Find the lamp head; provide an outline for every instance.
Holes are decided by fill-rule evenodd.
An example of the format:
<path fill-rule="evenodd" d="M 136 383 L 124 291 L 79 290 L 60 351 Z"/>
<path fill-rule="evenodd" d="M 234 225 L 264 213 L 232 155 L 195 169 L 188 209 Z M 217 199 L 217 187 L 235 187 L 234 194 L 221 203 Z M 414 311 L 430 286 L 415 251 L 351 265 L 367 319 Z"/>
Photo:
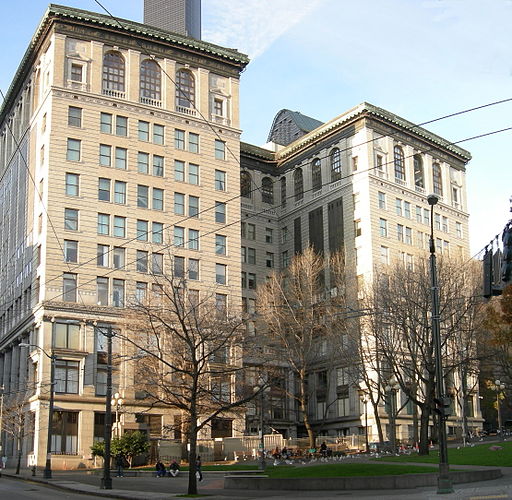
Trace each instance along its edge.
<path fill-rule="evenodd" d="M 439 201 L 439 196 L 435 194 L 429 194 L 427 197 L 427 201 L 430 206 L 432 206 L 436 205 Z"/>

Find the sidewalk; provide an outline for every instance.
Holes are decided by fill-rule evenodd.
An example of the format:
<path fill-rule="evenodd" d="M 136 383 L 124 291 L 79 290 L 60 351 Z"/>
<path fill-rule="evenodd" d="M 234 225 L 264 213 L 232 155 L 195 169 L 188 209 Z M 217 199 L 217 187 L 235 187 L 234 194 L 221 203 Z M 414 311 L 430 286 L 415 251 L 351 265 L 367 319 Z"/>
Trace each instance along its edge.
<path fill-rule="evenodd" d="M 199 494 L 208 495 L 208 500 L 251 500 L 260 498 L 273 499 L 310 499 L 339 500 L 341 496 L 358 500 L 395 499 L 431 500 L 445 498 L 452 500 L 479 500 L 483 497 L 487 500 L 512 500 L 512 468 L 502 468 L 504 477 L 498 480 L 484 482 L 455 485 L 455 493 L 447 495 L 437 495 L 435 487 L 419 488 L 411 490 L 395 490 L 309 491 L 299 491 L 223 490 L 225 472 L 205 472 L 203 481 L 198 484 Z M 38 471 L 38 475 L 33 477 L 30 469 L 23 469 L 19 475 L 15 475 L 15 469 L 5 469 L 2 474 L 6 477 L 46 484 L 67 491 L 111 498 L 140 500 L 142 498 L 150 500 L 162 500 L 186 494 L 189 475 L 185 472 L 176 478 L 134 477 L 112 478 L 112 490 L 100 490 L 101 475 L 88 474 L 84 471 L 53 471 L 53 479 L 47 480 L 42 477 L 42 471 Z M 473 466 L 456 466 L 460 469 L 473 468 Z"/>

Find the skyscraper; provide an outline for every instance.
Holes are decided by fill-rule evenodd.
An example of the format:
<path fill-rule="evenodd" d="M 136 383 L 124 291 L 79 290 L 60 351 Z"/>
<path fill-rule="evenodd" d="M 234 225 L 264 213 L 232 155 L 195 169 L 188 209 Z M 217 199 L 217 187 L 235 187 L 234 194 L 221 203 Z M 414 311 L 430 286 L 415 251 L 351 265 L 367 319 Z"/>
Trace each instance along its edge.
<path fill-rule="evenodd" d="M 145 24 L 181 34 L 197 39 L 201 39 L 201 0 L 144 0 L 144 22 Z"/>

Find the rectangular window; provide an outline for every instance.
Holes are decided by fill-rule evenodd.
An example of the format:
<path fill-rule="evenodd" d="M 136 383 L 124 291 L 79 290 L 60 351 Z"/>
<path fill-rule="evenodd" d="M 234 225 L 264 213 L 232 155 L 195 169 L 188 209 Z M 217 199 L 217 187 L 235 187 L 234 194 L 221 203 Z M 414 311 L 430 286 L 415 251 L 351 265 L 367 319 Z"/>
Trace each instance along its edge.
<path fill-rule="evenodd" d="M 116 116 L 116 135 L 121 136 L 127 136 L 128 126 L 128 118 L 123 116 Z"/>
<path fill-rule="evenodd" d="M 53 346 L 56 348 L 79 350 L 80 346 L 80 325 L 76 323 L 61 323 L 57 321 L 54 324 L 54 333 Z"/>
<path fill-rule="evenodd" d="M 265 242 L 268 244 L 272 244 L 273 242 L 273 230 L 274 229 L 266 227 L 268 228 L 265 228 Z"/>
<path fill-rule="evenodd" d="M 404 216 L 408 218 L 411 218 L 411 206 L 409 202 L 405 201 L 404 202 Z"/>
<path fill-rule="evenodd" d="M 118 216 L 114 216 L 113 229 L 113 236 L 124 238 L 126 237 L 126 218 L 124 217 Z"/>
<path fill-rule="evenodd" d="M 136 225 L 136 239 L 140 241 L 147 241 L 148 237 L 148 221 L 142 220 L 137 220 Z"/>
<path fill-rule="evenodd" d="M 138 138 L 139 140 L 149 142 L 149 122 L 139 120 L 138 125 Z"/>
<path fill-rule="evenodd" d="M 441 218 L 440 214 L 435 213 L 434 216 L 434 221 L 435 229 L 437 230 L 441 230 Z"/>
<path fill-rule="evenodd" d="M 256 240 L 256 225 L 251 223 L 247 223 L 247 239 L 250 240 Z"/>
<path fill-rule="evenodd" d="M 190 163 L 189 166 L 189 170 L 188 181 L 190 184 L 199 185 L 199 165 L 194 164 Z"/>
<path fill-rule="evenodd" d="M 154 176 L 163 177 L 164 175 L 164 157 L 157 155 L 153 155 L 153 174 Z"/>
<path fill-rule="evenodd" d="M 126 170 L 127 166 L 127 149 L 118 147 L 116 147 L 115 150 L 115 167 L 119 169 L 123 169 Z"/>
<path fill-rule="evenodd" d="M 429 225 L 430 225 L 430 210 L 428 209 L 423 209 L 423 220 L 424 224 Z"/>
<path fill-rule="evenodd" d="M 352 171 L 355 172 L 358 170 L 358 158 L 359 157 L 355 156 L 353 157 L 352 158 Z"/>
<path fill-rule="evenodd" d="M 141 208 L 149 208 L 149 187 L 144 185 L 137 185 L 137 206 Z"/>
<path fill-rule="evenodd" d="M 118 204 L 126 204 L 126 182 L 120 181 L 115 181 L 114 186 L 114 202 Z"/>
<path fill-rule="evenodd" d="M 69 262 L 74 263 L 78 262 L 78 242 L 73 240 L 64 240 L 64 258 L 65 262 Z"/>
<path fill-rule="evenodd" d="M 152 273 L 156 275 L 160 275 L 163 274 L 163 254 L 159 253 L 152 253 Z"/>
<path fill-rule="evenodd" d="M 70 302 L 76 302 L 77 294 L 77 275 L 72 273 L 63 273 L 63 293 L 62 295 L 63 301 Z"/>
<path fill-rule="evenodd" d="M 274 268 L 274 253 L 268 252 L 266 252 L 266 267 L 270 268 Z"/>
<path fill-rule="evenodd" d="M 165 144 L 164 143 L 164 135 L 165 127 L 162 125 L 158 124 L 154 124 L 153 127 L 153 143 L 161 145 Z"/>
<path fill-rule="evenodd" d="M 226 240 L 227 240 L 226 236 L 217 234 L 215 236 L 215 253 L 218 255 L 226 255 Z"/>
<path fill-rule="evenodd" d="M 76 455 L 78 452 L 78 412 L 64 411 L 54 411 L 53 417 L 51 451 L 53 454 Z"/>
<path fill-rule="evenodd" d="M 175 256 L 174 259 L 174 269 L 173 274 L 174 272 L 174 278 L 184 278 L 185 274 L 185 258 L 183 257 Z"/>
<path fill-rule="evenodd" d="M 156 222 L 152 222 L 152 242 L 156 244 L 162 244 L 163 242 L 163 223 Z"/>
<path fill-rule="evenodd" d="M 285 251 L 283 251 L 281 255 L 281 260 L 283 268 L 284 268 L 288 267 L 289 263 L 289 254 L 287 250 Z"/>
<path fill-rule="evenodd" d="M 248 288 L 251 289 L 256 289 L 256 274 L 252 273 L 248 273 Z"/>
<path fill-rule="evenodd" d="M 185 180 L 185 164 L 184 162 L 179 160 L 175 160 L 175 180 L 180 182 L 184 182 Z"/>
<path fill-rule="evenodd" d="M 99 149 L 99 161 L 100 165 L 105 166 L 110 166 L 111 164 L 111 146 L 102 144 L 100 144 Z"/>
<path fill-rule="evenodd" d="M 422 209 L 420 206 L 416 206 L 415 208 L 416 214 L 416 220 L 418 223 L 422 223 Z"/>
<path fill-rule="evenodd" d="M 112 294 L 112 306 L 117 307 L 124 307 L 125 285 L 125 281 L 120 279 L 113 279 Z"/>
<path fill-rule="evenodd" d="M 249 248 L 251 247 L 247 248 L 247 263 L 250 264 L 255 265 L 256 263 L 256 249 L 254 248 Z"/>
<path fill-rule="evenodd" d="M 68 125 L 70 126 L 81 127 L 82 121 L 82 108 L 72 106 L 68 106 Z"/>
<path fill-rule="evenodd" d="M 199 231 L 194 229 L 189 229 L 188 234 L 188 248 L 191 250 L 199 250 Z"/>
<path fill-rule="evenodd" d="M 144 152 L 138 152 L 137 165 L 137 169 L 139 173 L 149 174 L 149 154 Z"/>
<path fill-rule="evenodd" d="M 403 242 L 404 240 L 404 226 L 400 224 L 397 224 L 397 238 L 398 240 Z"/>
<path fill-rule="evenodd" d="M 147 294 L 147 283 L 145 282 L 136 282 L 136 288 L 135 297 L 137 302 L 142 303 L 145 301 Z"/>
<path fill-rule="evenodd" d="M 361 225 L 361 221 L 362 220 L 358 219 L 354 221 L 354 231 L 355 237 L 361 236 L 362 232 Z"/>
<path fill-rule="evenodd" d="M 184 246 L 185 234 L 185 229 L 182 227 L 178 226 L 174 226 L 174 246 L 178 247 L 182 247 Z"/>
<path fill-rule="evenodd" d="M 98 213 L 97 222 L 97 233 L 101 235 L 109 235 L 110 229 L 110 215 L 106 214 Z"/>
<path fill-rule="evenodd" d="M 191 217 L 198 217 L 199 213 L 199 198 L 195 196 L 190 195 L 189 197 L 188 214 Z"/>
<path fill-rule="evenodd" d="M 444 216 L 442 218 L 442 231 L 448 233 L 449 231 L 448 218 Z"/>
<path fill-rule="evenodd" d="M 215 142 L 215 159 L 221 160 L 225 160 L 225 142 L 216 139 Z"/>
<path fill-rule="evenodd" d="M 460 222 L 456 222 L 456 235 L 458 238 L 462 238 L 463 236 L 462 224 Z"/>
<path fill-rule="evenodd" d="M 80 140 L 68 138 L 67 141 L 67 148 L 66 159 L 69 161 L 80 161 L 81 155 L 81 142 Z"/>
<path fill-rule="evenodd" d="M 289 238 L 289 234 L 288 227 L 286 226 L 281 229 L 281 243 L 283 244 L 287 242 Z"/>
<path fill-rule="evenodd" d="M 113 254 L 113 267 L 116 269 L 120 269 L 124 268 L 125 264 L 125 248 L 119 247 L 114 247 Z"/>
<path fill-rule="evenodd" d="M 96 296 L 97 305 L 106 306 L 108 305 L 109 290 L 108 289 L 108 278 L 102 277 L 97 277 L 96 281 L 97 287 L 97 298 Z"/>
<path fill-rule="evenodd" d="M 66 195 L 71 196 L 79 196 L 79 176 L 78 174 L 70 173 L 66 173 L 65 180 L 65 191 Z"/>
<path fill-rule="evenodd" d="M 225 223 L 226 221 L 226 204 L 221 202 L 216 201 L 215 204 L 215 222 L 220 223 Z"/>
<path fill-rule="evenodd" d="M 79 82 L 83 82 L 83 66 L 80 64 L 72 63 L 71 65 L 70 78 L 71 81 Z"/>
<path fill-rule="evenodd" d="M 384 211 L 386 208 L 386 194 L 382 192 L 378 192 L 378 203 L 379 209 L 383 209 Z"/>
<path fill-rule="evenodd" d="M 194 280 L 199 280 L 199 260 L 197 259 L 189 259 L 188 262 L 188 275 L 189 279 Z"/>
<path fill-rule="evenodd" d="M 405 243 L 411 245 L 412 245 L 412 229 L 409 227 L 405 227 Z"/>
<path fill-rule="evenodd" d="M 223 103 L 222 99 L 214 99 L 213 108 L 214 114 L 218 116 L 223 116 Z"/>
<path fill-rule="evenodd" d="M 68 230 L 77 231 L 78 229 L 78 210 L 69 208 L 65 208 L 64 211 L 64 228 Z"/>
<path fill-rule="evenodd" d="M 104 267 L 108 267 L 109 265 L 109 245 L 99 244 L 97 244 L 97 266 Z"/>
<path fill-rule="evenodd" d="M 241 285 L 242 289 L 246 289 L 247 287 L 247 273 L 244 271 L 242 271 L 241 274 Z"/>
<path fill-rule="evenodd" d="M 388 233 L 387 232 L 387 220 L 381 218 L 379 221 L 379 228 L 380 236 L 385 237 L 387 237 Z"/>
<path fill-rule="evenodd" d="M 137 250 L 136 253 L 136 271 L 146 273 L 148 272 L 148 252 L 146 251 Z"/>
<path fill-rule="evenodd" d="M 112 114 L 106 113 L 101 113 L 100 118 L 100 130 L 101 132 L 111 134 L 112 132 Z"/>
<path fill-rule="evenodd" d="M 185 213 L 185 195 L 181 193 L 174 193 L 174 213 L 177 215 L 184 215 Z"/>
<path fill-rule="evenodd" d="M 387 247 L 383 246 L 381 246 L 380 249 L 380 258 L 381 264 L 388 265 L 389 263 L 389 250 Z"/>
<path fill-rule="evenodd" d="M 181 150 L 185 150 L 185 130 L 175 129 L 175 148 Z"/>
<path fill-rule="evenodd" d="M 398 198 L 396 198 L 395 206 L 396 208 L 396 214 L 400 216 L 402 216 L 402 200 Z"/>
<path fill-rule="evenodd" d="M 225 285 L 227 280 L 226 281 L 227 266 L 223 264 L 218 264 L 218 262 L 215 266 L 216 278 L 215 280 L 217 284 L 221 284 Z"/>
<path fill-rule="evenodd" d="M 164 190 L 159 188 L 153 188 L 152 193 L 153 194 L 152 201 L 152 209 L 155 210 L 163 210 L 164 206 Z"/>
<path fill-rule="evenodd" d="M 67 393 L 76 394 L 78 393 L 79 379 L 79 362 L 75 361 L 56 360 L 55 365 L 55 393 Z"/>
<path fill-rule="evenodd" d="M 220 191 L 225 191 L 226 189 L 226 172 L 219 170 L 215 170 L 215 190 Z"/>
<path fill-rule="evenodd" d="M 189 133 L 189 141 L 188 146 L 189 152 L 194 153 L 199 153 L 199 135 L 195 133 Z"/>

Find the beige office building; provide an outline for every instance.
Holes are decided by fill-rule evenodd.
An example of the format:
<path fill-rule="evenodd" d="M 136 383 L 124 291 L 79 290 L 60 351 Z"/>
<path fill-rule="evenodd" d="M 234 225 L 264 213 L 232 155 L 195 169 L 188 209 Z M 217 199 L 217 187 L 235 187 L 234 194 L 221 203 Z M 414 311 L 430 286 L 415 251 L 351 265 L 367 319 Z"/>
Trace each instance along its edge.
<path fill-rule="evenodd" d="M 0 113 L 0 379 L 6 400 L 29 389 L 22 463 L 44 465 L 46 455 L 50 361 L 46 354 L 56 354 L 55 407 L 52 448 L 54 468 L 90 465 L 90 445 L 103 435 L 106 382 L 106 341 L 101 328 L 116 325 L 129 301 L 151 293 L 153 275 L 171 271 L 186 272 L 199 291 L 214 288 L 218 299 L 239 308 L 241 269 L 240 257 L 239 143 L 239 75 L 249 60 L 239 52 L 145 25 L 68 7 L 50 6 L 39 25 L 16 74 Z M 156 407 L 149 412 L 135 390 L 133 366 L 124 362 L 114 368 L 114 389 L 125 401 L 115 432 L 125 429 L 143 429 L 153 438 L 162 437 L 162 429 L 173 417 Z M 11 435 L 2 433 L 3 452 L 12 460 L 17 448 Z M 123 348 L 114 338 L 114 353 Z"/>

